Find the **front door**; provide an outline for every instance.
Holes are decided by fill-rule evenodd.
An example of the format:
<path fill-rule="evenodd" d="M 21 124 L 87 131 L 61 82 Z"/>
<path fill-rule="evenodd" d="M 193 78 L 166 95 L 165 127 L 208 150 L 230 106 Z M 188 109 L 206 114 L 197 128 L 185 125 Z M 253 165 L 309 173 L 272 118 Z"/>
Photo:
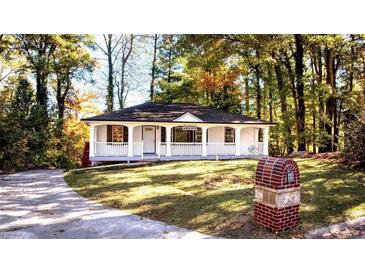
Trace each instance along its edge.
<path fill-rule="evenodd" d="M 155 126 L 143 126 L 142 130 L 143 132 L 143 137 L 142 135 L 143 141 L 143 152 L 146 153 L 155 153 L 155 130 L 156 130 Z"/>

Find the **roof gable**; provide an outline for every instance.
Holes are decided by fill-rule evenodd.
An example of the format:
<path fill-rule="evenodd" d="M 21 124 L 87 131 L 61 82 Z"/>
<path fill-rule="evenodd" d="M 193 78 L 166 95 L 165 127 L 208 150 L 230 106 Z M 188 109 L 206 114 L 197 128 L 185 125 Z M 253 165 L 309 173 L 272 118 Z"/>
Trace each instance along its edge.
<path fill-rule="evenodd" d="M 173 121 L 180 122 L 203 122 L 203 121 L 192 114 L 189 112 L 187 112 L 182 115 L 173 120 Z"/>

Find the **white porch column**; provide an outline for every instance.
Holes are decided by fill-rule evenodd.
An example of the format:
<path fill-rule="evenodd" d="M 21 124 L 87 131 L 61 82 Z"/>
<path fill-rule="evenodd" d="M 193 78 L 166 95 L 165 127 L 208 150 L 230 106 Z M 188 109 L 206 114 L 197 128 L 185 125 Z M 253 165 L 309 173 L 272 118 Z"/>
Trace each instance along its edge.
<path fill-rule="evenodd" d="M 134 126 L 130 125 L 128 127 L 128 157 L 133 157 L 133 130 Z"/>
<path fill-rule="evenodd" d="M 265 155 L 269 155 L 269 127 L 265 127 L 267 128 L 263 128 L 263 154 Z"/>
<path fill-rule="evenodd" d="M 240 156 L 241 154 L 240 148 L 241 146 L 241 128 L 235 128 L 235 146 L 236 144 L 235 151 L 235 156 Z"/>
<path fill-rule="evenodd" d="M 256 128 L 254 130 L 254 142 L 256 146 L 259 141 L 259 130 L 260 129 Z"/>
<path fill-rule="evenodd" d="M 169 157 L 171 156 L 171 131 L 172 127 L 170 126 L 166 126 L 166 156 Z"/>
<path fill-rule="evenodd" d="M 205 127 L 200 128 L 202 129 L 202 156 L 207 156 L 207 129 L 209 128 Z"/>
<path fill-rule="evenodd" d="M 95 155 L 95 127 L 94 125 L 90 125 L 89 132 L 90 130 L 89 143 L 89 157 L 94 157 Z"/>

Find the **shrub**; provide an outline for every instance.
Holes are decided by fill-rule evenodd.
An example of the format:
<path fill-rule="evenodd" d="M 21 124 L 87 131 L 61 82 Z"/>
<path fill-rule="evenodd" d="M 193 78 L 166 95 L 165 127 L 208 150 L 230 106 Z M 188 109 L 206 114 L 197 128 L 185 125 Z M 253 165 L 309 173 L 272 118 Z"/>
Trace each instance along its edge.
<path fill-rule="evenodd" d="M 360 109 L 356 114 L 352 115 L 352 117 L 345 126 L 345 131 L 346 136 L 345 141 L 345 145 L 343 153 L 346 159 L 350 161 L 356 161 L 365 162 L 365 112 L 364 108 L 360 108 Z"/>

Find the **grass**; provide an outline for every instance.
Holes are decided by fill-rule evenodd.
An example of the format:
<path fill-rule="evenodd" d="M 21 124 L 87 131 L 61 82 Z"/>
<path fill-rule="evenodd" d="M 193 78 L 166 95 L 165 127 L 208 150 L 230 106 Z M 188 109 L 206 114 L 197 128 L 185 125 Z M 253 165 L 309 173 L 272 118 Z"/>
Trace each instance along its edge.
<path fill-rule="evenodd" d="M 69 185 L 75 189 L 81 195 L 112 207 L 130 211 L 131 213 L 213 235 L 236 238 L 261 238 L 276 237 L 267 230 L 256 226 L 252 219 L 252 210 L 254 191 L 253 185 L 257 160 L 231 160 L 229 161 L 193 161 L 167 162 L 141 167 L 133 167 L 121 170 L 88 171 L 83 173 L 67 173 L 65 178 Z M 301 196 L 302 201 L 300 211 L 301 222 L 300 227 L 285 236 L 290 237 L 299 237 L 305 232 L 311 229 L 359 217 L 365 215 L 365 174 L 359 171 L 349 169 L 330 161 L 321 161 L 313 159 L 299 159 L 297 162 L 301 171 L 301 181 L 302 185 Z"/>

